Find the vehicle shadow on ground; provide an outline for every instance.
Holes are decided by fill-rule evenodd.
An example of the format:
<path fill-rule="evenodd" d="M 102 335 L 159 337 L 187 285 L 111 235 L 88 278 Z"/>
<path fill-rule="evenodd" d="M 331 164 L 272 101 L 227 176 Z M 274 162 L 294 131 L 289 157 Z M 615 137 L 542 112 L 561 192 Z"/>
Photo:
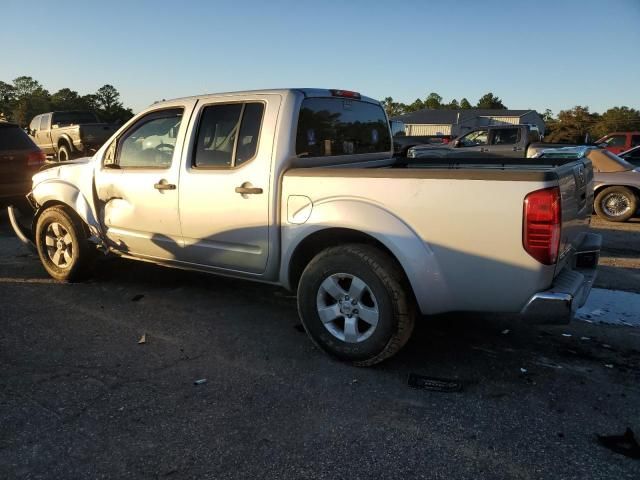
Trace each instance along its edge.
<path fill-rule="evenodd" d="M 525 322 L 516 314 L 481 314 L 461 312 L 422 317 L 417 320 L 413 336 L 405 348 L 396 356 L 372 369 L 395 376 L 405 376 L 412 372 L 424 375 L 459 380 L 472 389 L 481 382 L 498 383 L 526 383 L 567 374 L 587 378 L 596 370 L 605 371 L 604 365 L 615 365 L 618 371 L 640 375 L 640 350 L 636 350 L 638 338 L 620 338 L 620 329 L 615 327 L 604 329 L 597 325 L 574 321 L 569 325 L 536 325 Z M 184 304 L 192 304 L 193 314 L 202 313 L 204 322 L 216 322 L 215 318 L 206 319 L 213 297 L 227 299 L 235 303 L 246 298 L 247 304 L 237 306 L 238 313 L 233 326 L 237 335 L 246 335 L 258 341 L 262 338 L 273 338 L 274 332 L 281 330 L 282 339 L 271 344 L 269 356 L 279 356 L 278 349 L 287 349 L 290 342 L 301 342 L 312 348 L 298 317 L 295 296 L 282 288 L 240 280 L 214 276 L 203 273 L 159 268 L 155 265 L 118 259 L 104 259 L 89 283 L 104 286 L 113 285 L 128 293 L 123 302 L 135 301 L 136 296 L 163 296 L 167 303 L 176 298 L 177 308 Z M 265 305 L 272 309 L 276 321 L 266 325 L 251 316 L 260 315 Z M 316 349 L 317 362 L 335 362 Z"/>

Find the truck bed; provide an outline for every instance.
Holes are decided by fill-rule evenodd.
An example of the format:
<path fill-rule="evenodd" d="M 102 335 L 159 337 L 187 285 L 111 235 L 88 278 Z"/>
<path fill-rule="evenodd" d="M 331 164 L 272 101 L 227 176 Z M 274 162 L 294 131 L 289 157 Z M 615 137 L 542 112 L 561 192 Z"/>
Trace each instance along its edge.
<path fill-rule="evenodd" d="M 409 264 L 412 257 L 418 257 L 407 243 L 410 237 L 422 239 L 422 247 L 429 252 L 429 262 L 414 265 L 431 291 L 425 295 L 431 300 L 421 307 L 426 314 L 452 310 L 487 311 L 498 309 L 502 311 L 518 311 L 527 301 L 531 291 L 540 291 L 549 287 L 565 265 L 571 251 L 583 240 L 590 216 L 590 204 L 586 188 L 590 181 L 586 176 L 581 186 L 576 185 L 577 171 L 592 171 L 586 165 L 587 160 L 555 160 L 537 161 L 501 158 L 499 162 L 488 160 L 482 163 L 465 159 L 430 162 L 394 163 L 380 168 L 298 168 L 286 172 L 283 182 L 283 206 L 290 206 L 288 198 L 302 196 L 309 198 L 312 204 L 310 224 L 341 224 L 334 203 L 346 203 L 354 215 L 344 223 L 352 226 L 355 219 L 375 238 L 393 238 L 400 252 L 407 252 Z M 543 265 L 530 256 L 523 248 L 522 228 L 524 199 L 530 192 L 551 187 L 560 187 L 563 215 L 560 247 L 561 255 L 558 265 Z M 283 247 L 286 251 L 287 236 L 301 235 L 306 225 L 288 225 L 283 233 Z M 283 226 L 291 222 L 292 213 L 283 208 Z"/>

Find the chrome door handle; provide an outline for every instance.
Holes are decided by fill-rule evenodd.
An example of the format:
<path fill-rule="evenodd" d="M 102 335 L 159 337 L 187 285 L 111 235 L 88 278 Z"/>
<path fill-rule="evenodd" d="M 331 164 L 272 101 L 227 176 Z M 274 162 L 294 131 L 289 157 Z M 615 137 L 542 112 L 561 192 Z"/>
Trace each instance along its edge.
<path fill-rule="evenodd" d="M 250 194 L 260 194 L 264 193 L 262 188 L 254 187 L 236 187 L 234 192 L 245 195 Z"/>
<path fill-rule="evenodd" d="M 177 185 L 168 183 L 167 180 L 163 179 L 158 182 L 158 183 L 154 184 L 154 188 L 158 190 L 175 190 Z"/>

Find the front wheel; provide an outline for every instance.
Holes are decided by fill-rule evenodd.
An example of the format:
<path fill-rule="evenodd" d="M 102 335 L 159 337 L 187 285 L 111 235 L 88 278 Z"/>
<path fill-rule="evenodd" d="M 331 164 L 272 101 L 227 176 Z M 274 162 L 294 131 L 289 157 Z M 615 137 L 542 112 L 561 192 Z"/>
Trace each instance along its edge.
<path fill-rule="evenodd" d="M 344 246 L 328 248 L 317 255 L 304 270 L 298 286 L 298 309 L 305 329 L 316 345 L 329 354 L 341 360 L 350 362 L 358 366 L 371 366 L 394 355 L 406 344 L 412 332 L 415 320 L 415 311 L 413 299 L 401 269 L 387 254 L 374 247 L 367 245 L 354 244 Z"/>
<path fill-rule="evenodd" d="M 597 214 L 607 220 L 615 222 L 623 222 L 629 220 L 637 212 L 637 198 L 633 191 L 626 187 L 618 186 L 614 186 L 603 189 L 596 197 L 594 207 Z"/>
<path fill-rule="evenodd" d="M 82 279 L 87 272 L 91 258 L 90 246 L 87 239 L 87 235 L 80 219 L 73 216 L 62 207 L 53 207 L 46 210 L 39 216 L 36 226 L 36 245 L 41 262 L 50 276 L 59 281 L 72 281 Z"/>

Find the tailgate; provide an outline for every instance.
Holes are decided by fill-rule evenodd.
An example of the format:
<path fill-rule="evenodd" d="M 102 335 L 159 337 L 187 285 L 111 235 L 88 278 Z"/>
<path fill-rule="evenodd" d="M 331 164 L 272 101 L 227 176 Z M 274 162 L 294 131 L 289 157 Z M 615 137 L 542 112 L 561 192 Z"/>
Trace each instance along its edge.
<path fill-rule="evenodd" d="M 97 148 L 99 148 L 112 134 L 115 130 L 113 126 L 102 124 L 90 124 L 79 126 L 79 130 L 80 138 L 83 144 Z"/>
<path fill-rule="evenodd" d="M 556 275 L 560 272 L 568 260 L 572 258 L 572 254 L 582 242 L 589 228 L 593 205 L 593 172 L 591 161 L 584 157 L 558 168 L 559 184 L 561 197 L 562 221 L 561 238 L 559 252 L 559 258 L 556 270 Z"/>

